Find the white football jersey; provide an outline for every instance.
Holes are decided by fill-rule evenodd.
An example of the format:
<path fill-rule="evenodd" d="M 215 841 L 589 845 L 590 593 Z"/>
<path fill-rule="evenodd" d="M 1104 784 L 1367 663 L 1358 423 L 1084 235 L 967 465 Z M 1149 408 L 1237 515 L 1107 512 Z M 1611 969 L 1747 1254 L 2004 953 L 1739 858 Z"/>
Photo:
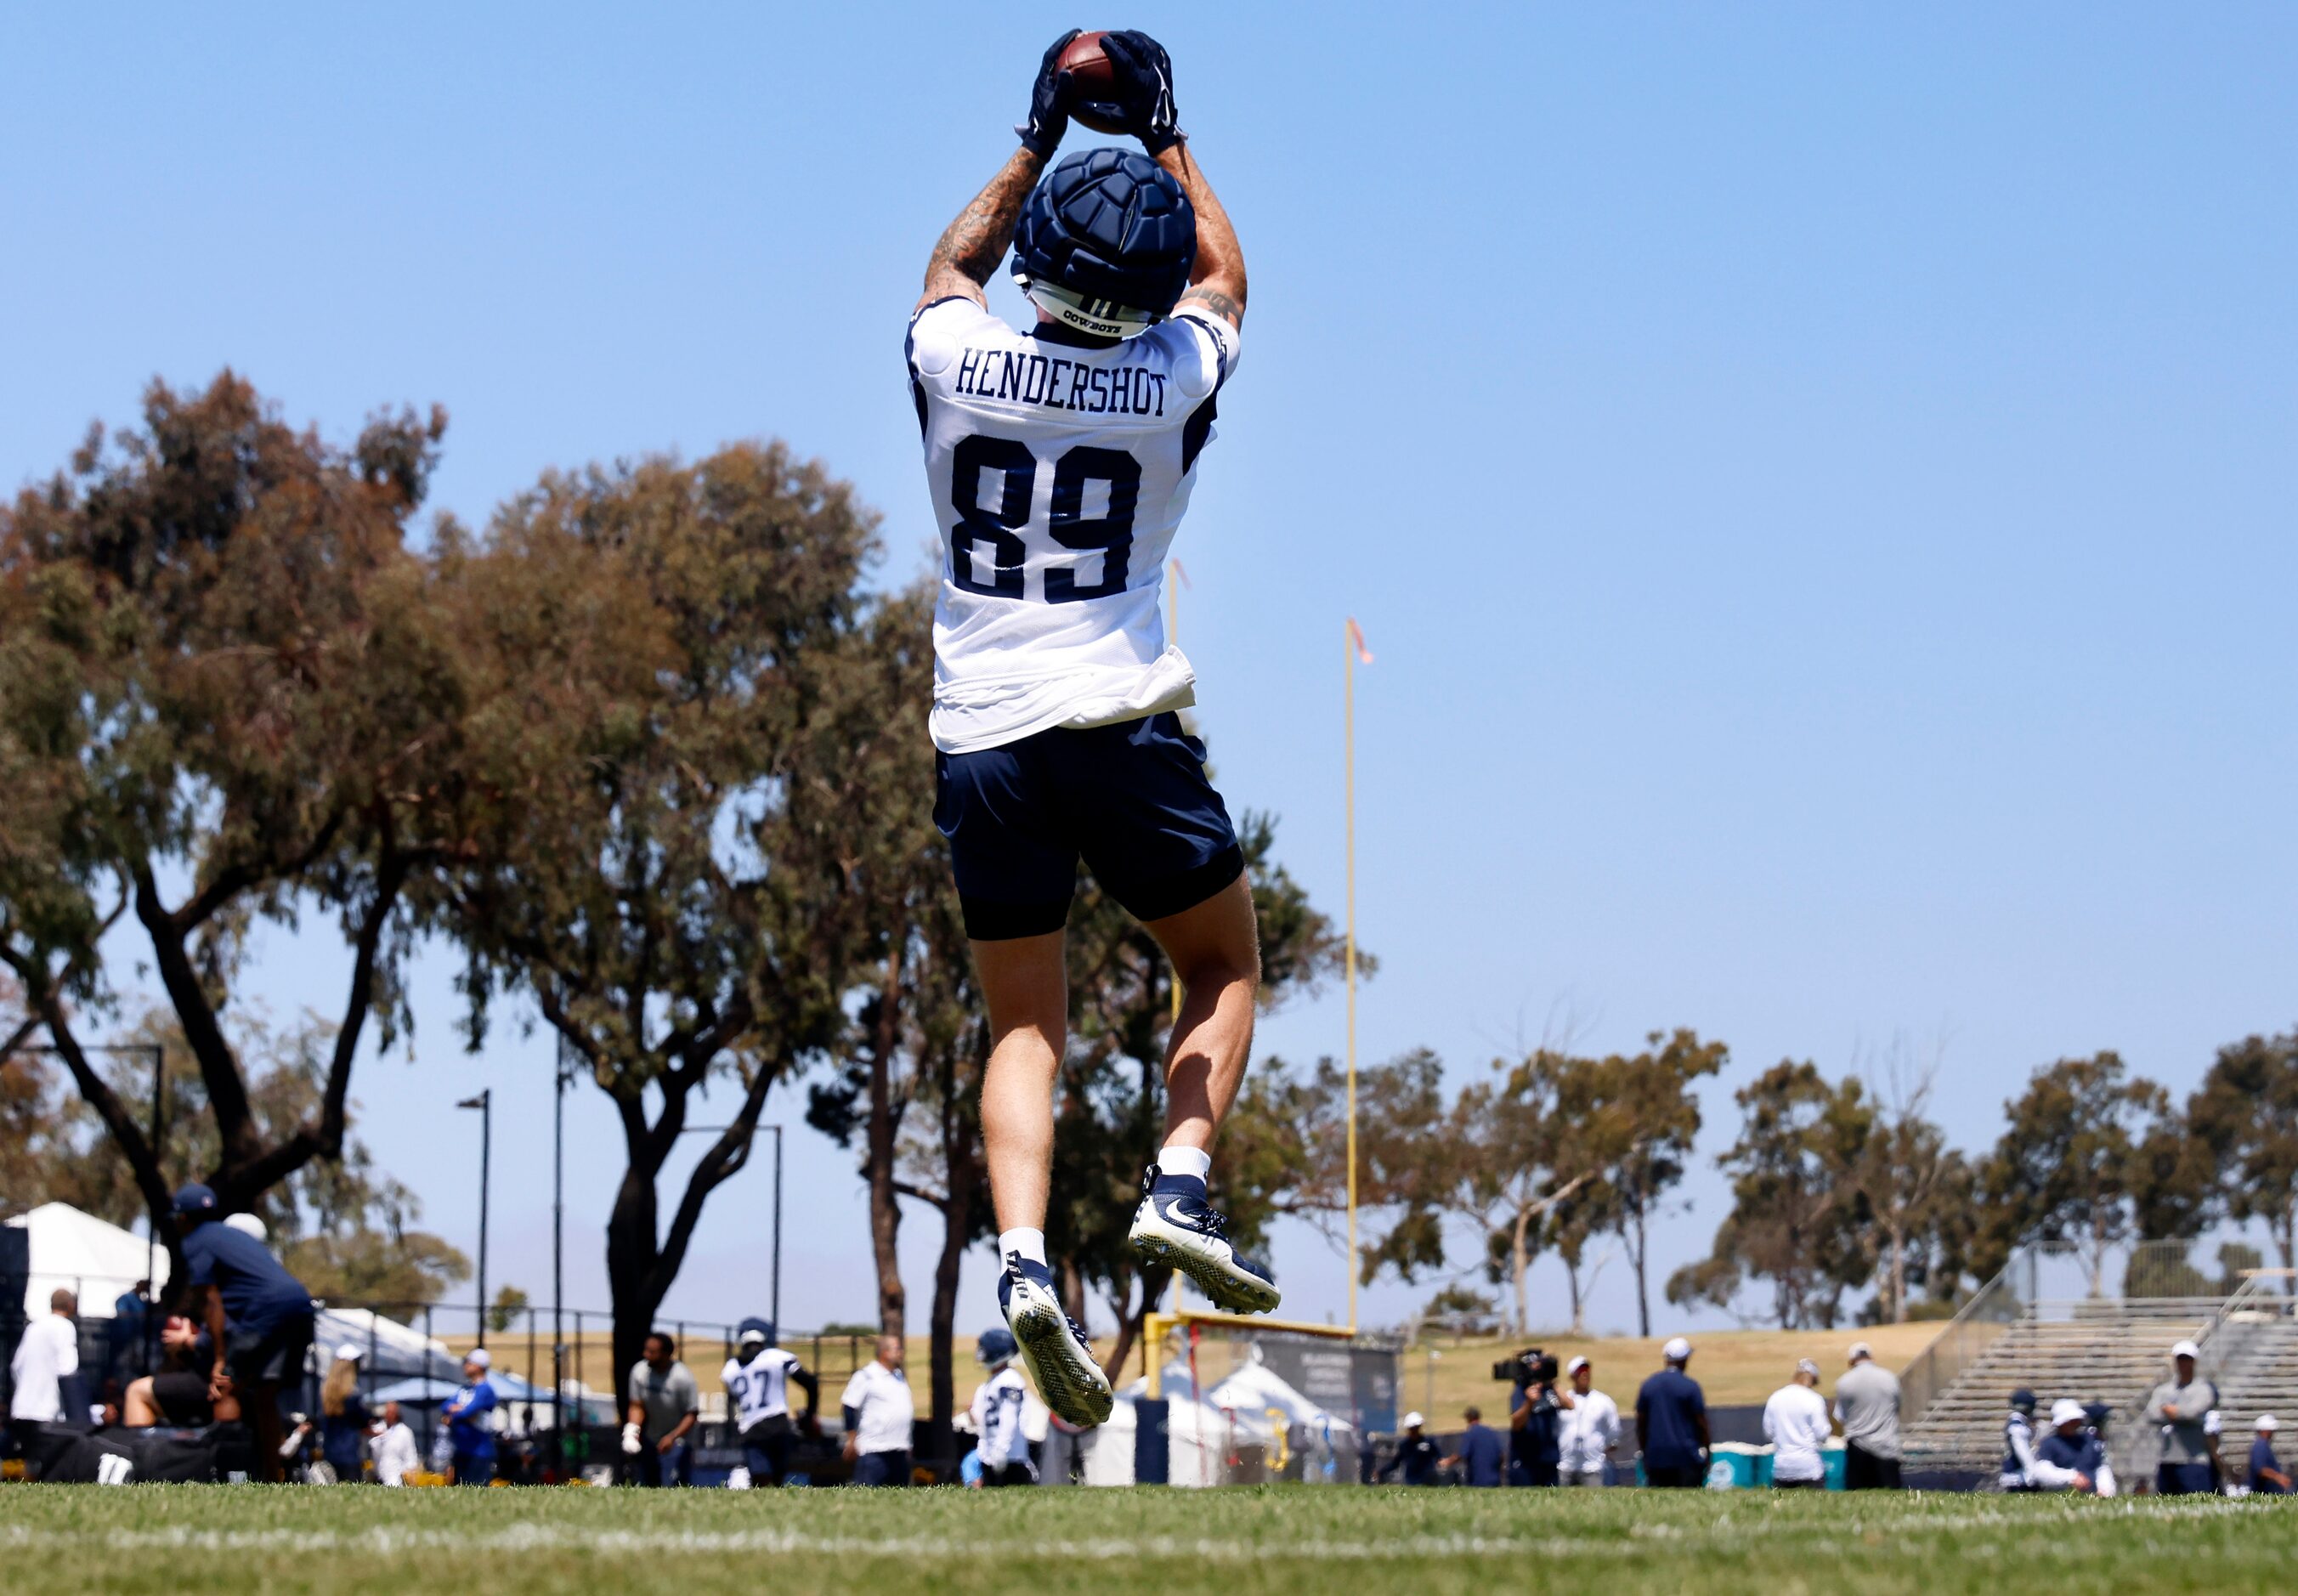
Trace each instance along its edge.
<path fill-rule="evenodd" d="M 1189 311 L 1107 348 L 1078 345 L 1059 327 L 1019 332 L 966 297 L 930 304 L 912 320 L 906 351 L 940 542 L 942 577 L 935 619 L 936 694 L 930 724 L 938 748 L 954 754 L 996 747 L 1052 727 L 1103 725 L 1182 707 L 1194 702 L 1192 668 L 1166 638 L 1161 600 L 1166 557 L 1189 500 L 1198 454 L 1212 435 L 1216 396 L 1238 360 L 1238 332 L 1222 318 Z"/>
<path fill-rule="evenodd" d="M 746 1364 L 730 1357 L 722 1372 L 722 1380 L 735 1406 L 738 1427 L 744 1430 L 766 1418 L 788 1414 L 788 1385 L 790 1372 L 801 1364 L 794 1354 L 779 1347 L 765 1347 Z"/>
<path fill-rule="evenodd" d="M 977 1450 L 985 1468 L 997 1468 L 1010 1462 L 1027 1462 L 1028 1444 L 1023 1427 L 1027 1385 L 1020 1372 L 1009 1364 L 978 1388 L 970 1411 L 979 1440 Z"/>

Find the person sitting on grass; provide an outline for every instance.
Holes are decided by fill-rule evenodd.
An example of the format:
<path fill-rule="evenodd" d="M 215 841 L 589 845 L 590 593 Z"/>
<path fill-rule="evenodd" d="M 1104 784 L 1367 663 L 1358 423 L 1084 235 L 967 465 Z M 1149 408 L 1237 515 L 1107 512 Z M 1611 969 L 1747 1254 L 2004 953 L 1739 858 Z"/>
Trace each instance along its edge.
<path fill-rule="evenodd" d="M 2291 1494 L 2293 1487 L 2292 1476 L 2280 1464 L 2274 1450 L 2273 1440 L 2278 1424 L 2272 1414 L 2262 1414 L 2255 1421 L 2254 1438 L 2249 1459 L 2248 1483 L 2251 1493 L 2260 1494 Z"/>
<path fill-rule="evenodd" d="M 238 1402 L 230 1395 L 213 1398 L 201 1361 L 203 1336 L 198 1326 L 186 1315 L 175 1314 L 163 1320 L 160 1335 L 161 1370 L 131 1382 L 123 1397 L 123 1424 L 131 1429 L 166 1426 L 188 1428 L 236 1421 L 241 1416 Z"/>
<path fill-rule="evenodd" d="M 2080 1402 L 2062 1398 L 2054 1403 L 2051 1411 L 2052 1430 L 2037 1448 L 2033 1476 L 2041 1489 L 2112 1497 L 2116 1493 L 2116 1484 L 2099 1438 L 2090 1430 L 2088 1417 Z"/>

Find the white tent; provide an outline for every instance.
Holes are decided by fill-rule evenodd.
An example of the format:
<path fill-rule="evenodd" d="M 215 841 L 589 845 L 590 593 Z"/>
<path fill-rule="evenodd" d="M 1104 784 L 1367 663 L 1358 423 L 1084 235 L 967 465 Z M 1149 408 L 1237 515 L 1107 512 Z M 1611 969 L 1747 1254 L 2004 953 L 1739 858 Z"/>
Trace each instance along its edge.
<path fill-rule="evenodd" d="M 165 1248 L 152 1249 L 144 1237 L 64 1203 L 50 1202 L 5 1222 L 29 1231 L 29 1274 L 24 1307 L 27 1314 L 36 1318 L 48 1313 L 50 1294 L 60 1286 L 73 1290 L 79 1297 L 81 1319 L 111 1319 L 115 1299 L 131 1290 L 138 1280 L 152 1277 L 155 1291 L 166 1286 L 169 1261 Z"/>

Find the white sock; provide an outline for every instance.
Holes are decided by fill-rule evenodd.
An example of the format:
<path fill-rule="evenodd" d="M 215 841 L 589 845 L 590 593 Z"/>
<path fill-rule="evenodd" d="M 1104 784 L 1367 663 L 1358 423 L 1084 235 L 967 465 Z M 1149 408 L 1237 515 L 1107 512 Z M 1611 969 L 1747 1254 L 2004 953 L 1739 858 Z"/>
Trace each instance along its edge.
<path fill-rule="evenodd" d="M 998 1248 L 1001 1259 L 1018 1253 L 1023 1261 L 1044 1266 L 1047 1264 L 1043 1228 L 1015 1228 L 1001 1232 L 998 1238 Z"/>
<path fill-rule="evenodd" d="M 1168 1145 L 1161 1149 L 1156 1161 L 1160 1173 L 1170 1176 L 1188 1176 L 1203 1182 L 1209 1178 L 1211 1162 L 1210 1153 L 1203 1149 L 1178 1145 Z"/>

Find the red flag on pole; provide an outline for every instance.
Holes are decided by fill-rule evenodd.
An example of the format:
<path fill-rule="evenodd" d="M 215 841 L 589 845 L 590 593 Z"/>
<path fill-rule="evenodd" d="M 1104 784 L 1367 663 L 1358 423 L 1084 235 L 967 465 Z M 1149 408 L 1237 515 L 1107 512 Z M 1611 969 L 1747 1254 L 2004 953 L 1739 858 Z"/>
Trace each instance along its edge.
<path fill-rule="evenodd" d="M 1374 662 L 1374 657 L 1368 647 L 1361 629 L 1354 617 L 1349 617 L 1347 624 L 1350 635 L 1360 663 L 1369 665 Z"/>

